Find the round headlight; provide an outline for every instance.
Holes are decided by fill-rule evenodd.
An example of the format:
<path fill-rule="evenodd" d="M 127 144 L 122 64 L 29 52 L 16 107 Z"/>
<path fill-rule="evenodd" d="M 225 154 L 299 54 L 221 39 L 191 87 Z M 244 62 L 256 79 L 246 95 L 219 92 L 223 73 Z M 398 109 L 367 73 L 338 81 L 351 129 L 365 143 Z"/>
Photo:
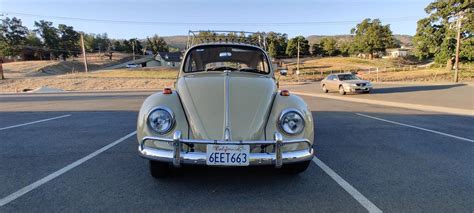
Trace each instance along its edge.
<path fill-rule="evenodd" d="M 305 124 L 303 117 L 299 111 L 293 109 L 289 109 L 282 112 L 282 113 L 279 120 L 279 125 L 282 131 L 287 134 L 292 135 L 301 133 L 303 131 Z"/>
<path fill-rule="evenodd" d="M 151 111 L 150 112 L 148 116 L 148 124 L 151 129 L 160 134 L 164 134 L 168 132 L 172 129 L 173 126 L 175 121 L 173 116 L 172 111 L 166 108 L 156 108 Z"/>

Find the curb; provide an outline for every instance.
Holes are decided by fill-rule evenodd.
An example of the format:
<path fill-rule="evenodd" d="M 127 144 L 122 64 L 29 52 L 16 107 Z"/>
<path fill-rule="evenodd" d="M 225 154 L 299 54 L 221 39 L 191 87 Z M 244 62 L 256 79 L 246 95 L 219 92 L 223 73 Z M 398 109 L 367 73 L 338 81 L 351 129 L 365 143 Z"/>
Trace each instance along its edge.
<path fill-rule="evenodd" d="M 452 114 L 467 116 L 474 116 L 474 110 L 459 109 L 455 108 L 443 107 L 424 105 L 404 103 L 385 101 L 372 100 L 357 98 L 345 97 L 341 97 L 331 96 L 323 94 L 317 94 L 298 92 L 291 92 L 294 94 L 305 96 L 332 99 L 336 100 L 353 102 L 360 103 L 379 105 L 385 106 L 402 108 L 418 110 L 423 111 L 427 111 Z"/>
<path fill-rule="evenodd" d="M 127 89 L 107 90 L 68 90 L 60 92 L 44 92 L 40 93 L 30 92 L 22 92 L 18 93 L 14 92 L 0 92 L 0 96 L 3 95 L 35 95 L 54 94 L 72 94 L 91 93 L 109 93 L 128 92 L 157 92 L 161 90 L 163 90 L 163 88 L 158 88 L 154 89 Z"/>

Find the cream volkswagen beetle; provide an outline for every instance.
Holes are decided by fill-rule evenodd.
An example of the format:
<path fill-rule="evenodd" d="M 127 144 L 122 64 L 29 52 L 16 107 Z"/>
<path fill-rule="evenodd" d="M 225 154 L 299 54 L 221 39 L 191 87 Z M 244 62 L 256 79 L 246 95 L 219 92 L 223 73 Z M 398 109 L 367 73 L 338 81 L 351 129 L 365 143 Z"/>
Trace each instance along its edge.
<path fill-rule="evenodd" d="M 295 174 L 305 171 L 314 155 L 313 144 L 314 131 L 312 114 L 303 99 L 285 90 L 279 91 L 273 69 L 266 51 L 259 45 L 229 42 L 193 44 L 184 55 L 174 90 L 167 88 L 148 97 L 144 102 L 139 112 L 137 127 L 137 136 L 139 144 L 139 154 L 149 160 L 151 175 L 156 178 L 164 177 L 171 172 L 170 168 L 185 165 L 202 165 L 223 167 L 272 165 L 286 172 Z"/>

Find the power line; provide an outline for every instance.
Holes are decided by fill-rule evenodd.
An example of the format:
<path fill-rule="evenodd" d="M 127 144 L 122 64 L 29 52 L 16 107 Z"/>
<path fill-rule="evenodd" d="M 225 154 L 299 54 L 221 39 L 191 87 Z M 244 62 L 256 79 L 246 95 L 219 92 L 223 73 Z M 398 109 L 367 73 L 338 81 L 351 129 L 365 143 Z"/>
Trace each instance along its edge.
<path fill-rule="evenodd" d="M 249 25 L 268 26 L 291 25 L 324 25 L 351 24 L 358 23 L 362 20 L 333 21 L 313 21 L 291 22 L 171 22 L 149 21 L 111 20 L 113 19 L 99 19 L 83 18 L 75 17 L 59 16 L 55 16 L 35 14 L 25 13 L 6 11 L 0 11 L 1 14 L 2 12 L 5 16 L 9 15 L 13 15 L 33 17 L 43 18 L 58 19 L 91 22 L 113 23 L 116 24 L 130 24 L 153 25 L 217 25 L 227 26 L 230 25 Z M 389 22 L 401 22 L 417 20 L 420 18 L 416 16 L 406 16 L 404 17 L 378 18 L 382 21 Z"/>

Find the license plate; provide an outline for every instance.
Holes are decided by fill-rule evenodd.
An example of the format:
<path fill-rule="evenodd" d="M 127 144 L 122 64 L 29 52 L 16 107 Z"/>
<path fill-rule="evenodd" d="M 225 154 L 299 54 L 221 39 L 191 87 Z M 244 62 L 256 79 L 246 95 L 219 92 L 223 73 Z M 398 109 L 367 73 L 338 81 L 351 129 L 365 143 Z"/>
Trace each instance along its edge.
<path fill-rule="evenodd" d="M 249 145 L 223 145 L 207 144 L 207 152 L 206 165 L 214 165 L 219 166 L 217 165 L 232 166 L 249 166 L 249 149 L 250 151 Z"/>

